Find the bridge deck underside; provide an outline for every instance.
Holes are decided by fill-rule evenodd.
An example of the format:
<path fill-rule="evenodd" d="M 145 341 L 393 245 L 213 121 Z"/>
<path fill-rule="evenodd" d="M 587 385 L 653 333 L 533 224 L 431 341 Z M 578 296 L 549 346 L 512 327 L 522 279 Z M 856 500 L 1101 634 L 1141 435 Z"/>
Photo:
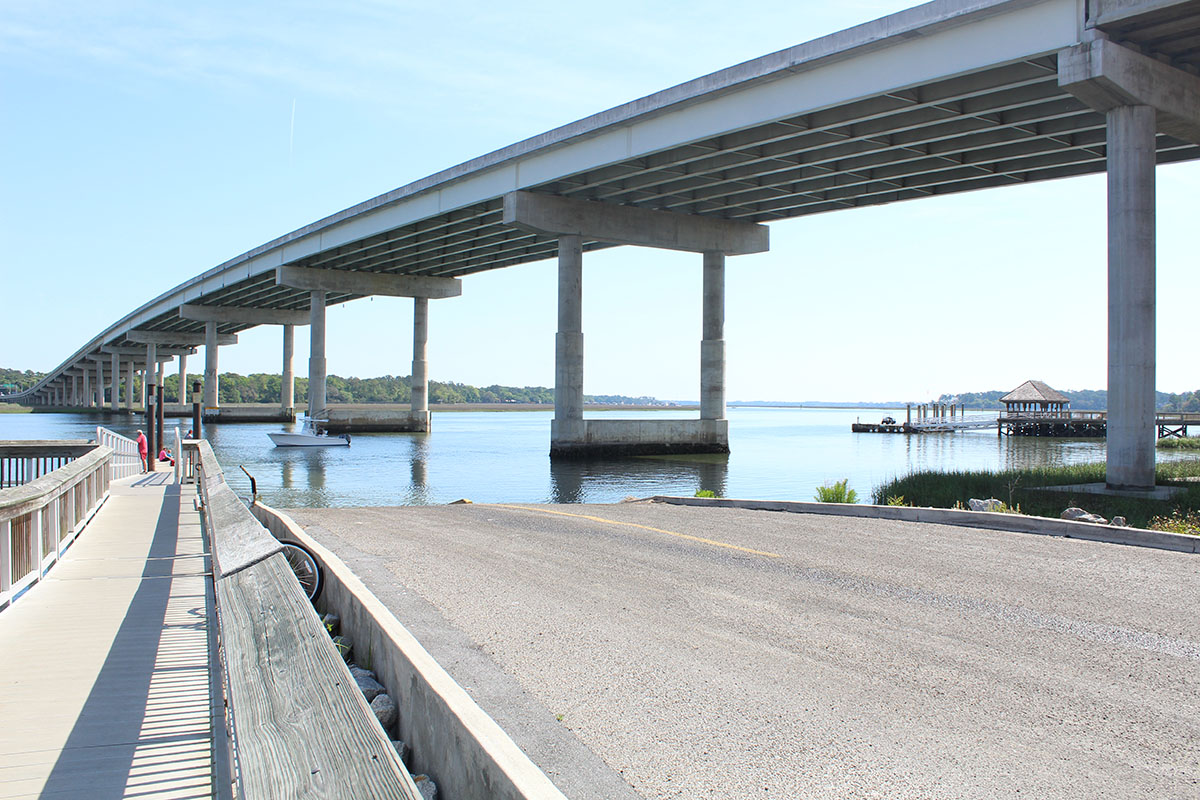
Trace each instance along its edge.
<path fill-rule="evenodd" d="M 769 222 L 825 212 L 1105 171 L 1105 118 L 1058 88 L 1055 55 L 1048 56 L 794 117 L 587 172 L 536 187 L 537 191 L 596 201 L 759 222 Z M 502 199 L 497 198 L 299 260 L 297 265 L 320 268 L 453 277 L 551 258 L 556 254 L 556 240 L 502 225 Z M 309 293 L 276 285 L 272 271 L 229 285 L 203 299 L 204 304 L 307 309 Z M 1200 158 L 1200 148 L 1162 134 L 1158 138 L 1159 164 Z M 166 315 L 144 328 L 177 331 L 202 331 L 202 324 Z M 331 294 L 330 305 L 357 297 Z M 604 243 L 586 242 L 585 250 L 600 249 Z M 234 332 L 244 326 L 228 325 L 221 332 Z"/>

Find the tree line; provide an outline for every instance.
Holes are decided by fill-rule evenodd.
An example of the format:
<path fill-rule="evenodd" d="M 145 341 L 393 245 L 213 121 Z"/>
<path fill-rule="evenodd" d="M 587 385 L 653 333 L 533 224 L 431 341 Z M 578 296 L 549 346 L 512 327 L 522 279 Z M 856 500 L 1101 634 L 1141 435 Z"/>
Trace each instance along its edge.
<path fill-rule="evenodd" d="M 554 392 L 552 388 L 538 386 L 522 387 L 495 385 L 480 387 L 454 382 L 431 381 L 429 385 L 429 403 L 435 404 L 474 403 L 554 404 Z M 327 401 L 332 404 L 409 403 L 411 399 L 410 376 L 388 376 L 370 378 L 345 378 L 329 374 L 326 383 Z M 280 374 L 258 373 L 247 375 L 229 372 L 220 374 L 218 398 L 221 404 L 265 403 L 278 405 L 282 398 L 282 378 Z M 0 385 L 7 385 L 5 393 L 19 392 L 34 386 L 45 373 L 0 369 Z M 620 395 L 585 395 L 585 402 L 624 405 L 657 405 L 664 404 L 652 397 L 632 397 Z M 175 402 L 178 397 L 178 373 L 164 376 L 164 395 L 168 402 Z M 307 404 L 308 378 L 297 377 L 295 381 L 295 403 L 298 407 Z M 193 382 L 202 381 L 202 375 L 188 374 L 188 392 Z M 141 377 L 135 377 L 134 396 L 141 396 Z"/>

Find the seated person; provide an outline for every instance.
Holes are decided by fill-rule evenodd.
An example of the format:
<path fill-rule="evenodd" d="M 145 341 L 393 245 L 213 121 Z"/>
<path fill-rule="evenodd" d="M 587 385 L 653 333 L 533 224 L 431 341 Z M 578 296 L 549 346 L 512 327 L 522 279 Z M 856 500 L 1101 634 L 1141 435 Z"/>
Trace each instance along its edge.
<path fill-rule="evenodd" d="M 158 454 L 158 460 L 161 462 L 169 462 L 171 466 L 174 466 L 174 458 L 169 449 L 163 447 Z"/>

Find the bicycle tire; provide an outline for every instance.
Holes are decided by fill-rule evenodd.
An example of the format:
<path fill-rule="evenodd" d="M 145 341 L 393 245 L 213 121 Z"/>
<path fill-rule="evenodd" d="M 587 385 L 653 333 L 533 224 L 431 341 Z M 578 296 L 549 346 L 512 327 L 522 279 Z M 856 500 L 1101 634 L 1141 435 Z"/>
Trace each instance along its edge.
<path fill-rule="evenodd" d="M 300 585 L 301 589 L 311 602 L 315 603 L 319 597 L 323 587 L 323 577 L 320 565 L 314 555 L 306 548 L 299 544 L 291 542 L 281 542 L 283 554 L 287 560 Z"/>

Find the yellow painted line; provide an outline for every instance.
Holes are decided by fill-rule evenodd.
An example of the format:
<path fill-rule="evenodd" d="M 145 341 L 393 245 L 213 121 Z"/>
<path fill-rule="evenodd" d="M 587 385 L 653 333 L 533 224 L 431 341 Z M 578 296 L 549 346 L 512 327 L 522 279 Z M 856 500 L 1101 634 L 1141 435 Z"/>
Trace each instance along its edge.
<path fill-rule="evenodd" d="M 505 508 L 513 510 L 526 511 L 577 518 L 605 524 L 635 528 L 685 539 L 700 543 L 741 552 L 773 558 L 782 558 L 780 554 L 743 547 L 691 535 L 634 523 L 608 519 L 590 515 L 578 514 L 541 508 L 501 504 L 497 504 L 493 507 Z"/>

